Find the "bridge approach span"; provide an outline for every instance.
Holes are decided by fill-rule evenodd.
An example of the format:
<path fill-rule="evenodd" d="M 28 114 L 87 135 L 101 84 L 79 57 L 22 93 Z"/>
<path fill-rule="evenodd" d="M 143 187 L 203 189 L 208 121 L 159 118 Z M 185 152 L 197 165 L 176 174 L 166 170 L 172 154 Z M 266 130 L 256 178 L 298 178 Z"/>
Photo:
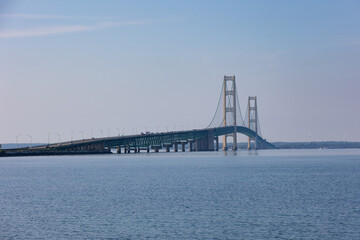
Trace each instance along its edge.
<path fill-rule="evenodd" d="M 138 152 L 141 150 L 146 150 L 149 152 L 152 148 L 155 152 L 164 147 L 168 152 L 171 147 L 177 152 L 179 144 L 184 152 L 187 144 L 190 151 L 209 151 L 218 150 L 218 137 L 235 132 L 233 126 L 225 126 L 227 127 L 222 127 L 202 129 L 197 129 L 182 131 L 143 134 L 135 135 L 121 136 L 102 138 L 88 139 L 52 144 L 30 148 L 27 150 L 34 151 L 65 151 L 76 152 L 80 151 L 87 152 L 95 151 L 99 152 L 104 151 L 110 151 L 111 148 L 117 148 L 119 153 L 123 152 L 128 153 L 131 151 Z M 237 132 L 257 140 L 257 149 L 272 149 L 276 148 L 275 146 L 259 136 L 252 130 L 246 127 L 241 126 L 237 126 Z"/>

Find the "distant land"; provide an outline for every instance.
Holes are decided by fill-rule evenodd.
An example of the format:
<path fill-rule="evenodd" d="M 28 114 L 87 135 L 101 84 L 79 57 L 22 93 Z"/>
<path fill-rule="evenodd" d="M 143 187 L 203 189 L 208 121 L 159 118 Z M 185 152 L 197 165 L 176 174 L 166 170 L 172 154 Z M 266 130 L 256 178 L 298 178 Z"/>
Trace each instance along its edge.
<path fill-rule="evenodd" d="M 322 141 L 318 142 L 273 142 L 274 145 L 281 149 L 316 149 L 323 148 L 334 149 L 355 148 L 360 148 L 360 142 L 355 142 L 335 141 Z"/>
<path fill-rule="evenodd" d="M 360 148 L 360 142 L 335 141 L 318 141 L 320 142 L 314 141 L 316 142 L 272 142 L 272 145 L 273 144 L 280 149 L 334 149 L 357 148 Z M 17 144 L 11 143 L 7 143 L 9 144 L 0 144 L 2 145 L 1 149 L 11 149 L 19 147 L 20 148 L 25 147 L 29 147 L 30 145 L 31 144 L 21 143 Z M 243 143 L 238 143 L 238 149 L 246 149 L 247 147 L 247 143 L 245 142 L 241 142 Z M 47 144 L 41 143 L 34 143 L 30 146 L 34 146 L 45 145 Z M 229 147 L 230 150 L 233 144 L 229 143 L 228 143 Z M 219 146 L 221 149 L 222 145 L 220 142 Z"/>
<path fill-rule="evenodd" d="M 4 144 L 0 144 L 1 145 L 1 149 L 6 149 L 23 148 L 33 146 L 47 145 L 44 143 L 32 143 L 34 144 L 26 143 L 21 143 L 17 144 L 13 143 L 8 143 Z"/>
<path fill-rule="evenodd" d="M 313 142 L 270 142 L 273 144 L 278 148 L 281 149 L 330 149 L 335 149 L 356 148 L 360 148 L 360 142 L 330 141 L 315 141 Z M 238 143 L 238 148 L 242 149 L 246 149 L 247 147 L 247 143 Z"/>

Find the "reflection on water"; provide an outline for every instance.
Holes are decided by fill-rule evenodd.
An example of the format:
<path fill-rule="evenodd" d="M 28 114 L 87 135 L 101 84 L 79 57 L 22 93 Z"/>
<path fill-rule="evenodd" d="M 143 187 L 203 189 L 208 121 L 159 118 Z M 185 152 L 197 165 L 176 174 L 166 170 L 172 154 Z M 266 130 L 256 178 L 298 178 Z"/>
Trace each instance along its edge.
<path fill-rule="evenodd" d="M 240 155 L 244 153 L 245 153 L 250 156 L 254 156 L 258 155 L 258 150 L 238 150 L 236 151 L 230 150 L 226 151 L 219 151 L 225 156 L 235 156 Z"/>
<path fill-rule="evenodd" d="M 249 153 L 247 154 L 251 156 L 252 155 L 256 155 L 254 156 L 258 155 L 258 150 L 251 150 L 247 151 Z"/>

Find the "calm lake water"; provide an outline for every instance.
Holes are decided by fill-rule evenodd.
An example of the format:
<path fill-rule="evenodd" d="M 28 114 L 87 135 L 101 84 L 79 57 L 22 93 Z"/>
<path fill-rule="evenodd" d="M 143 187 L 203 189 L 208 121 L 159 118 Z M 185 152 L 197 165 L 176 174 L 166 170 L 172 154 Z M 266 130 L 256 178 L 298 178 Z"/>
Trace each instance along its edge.
<path fill-rule="evenodd" d="M 236 152 L 184 153 L 134 154 L 128 155 L 64 156 L 12 158 L 0 158 L 0 239 L 360 239 L 360 150 L 266 150 L 258 152 L 241 150 Z"/>

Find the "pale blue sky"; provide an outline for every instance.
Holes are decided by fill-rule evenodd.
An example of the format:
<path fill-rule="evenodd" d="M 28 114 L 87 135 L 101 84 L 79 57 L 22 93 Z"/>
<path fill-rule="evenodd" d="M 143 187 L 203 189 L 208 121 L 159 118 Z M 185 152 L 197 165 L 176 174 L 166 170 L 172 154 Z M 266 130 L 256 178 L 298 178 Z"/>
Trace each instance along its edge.
<path fill-rule="evenodd" d="M 339 140 L 360 141 L 360 1 L 137 1 L 1 1 L 0 6 L 0 101 L 2 113 L 0 120 L 0 143 L 13 142 L 20 133 L 19 141 L 28 142 L 27 134 L 31 134 L 34 142 L 47 142 L 49 132 L 60 133 L 62 140 L 69 140 L 74 129 L 74 138 L 80 138 L 80 130 L 89 138 L 92 128 L 94 137 L 101 136 L 101 128 L 104 136 L 117 134 L 119 129 L 126 134 L 148 130 L 155 131 L 206 127 L 214 114 L 222 84 L 223 75 L 236 75 L 241 109 L 245 112 L 248 96 L 257 95 L 262 134 L 270 141 L 301 141 L 316 140 Z M 52 133 L 49 141 L 56 141 L 57 137 Z"/>

